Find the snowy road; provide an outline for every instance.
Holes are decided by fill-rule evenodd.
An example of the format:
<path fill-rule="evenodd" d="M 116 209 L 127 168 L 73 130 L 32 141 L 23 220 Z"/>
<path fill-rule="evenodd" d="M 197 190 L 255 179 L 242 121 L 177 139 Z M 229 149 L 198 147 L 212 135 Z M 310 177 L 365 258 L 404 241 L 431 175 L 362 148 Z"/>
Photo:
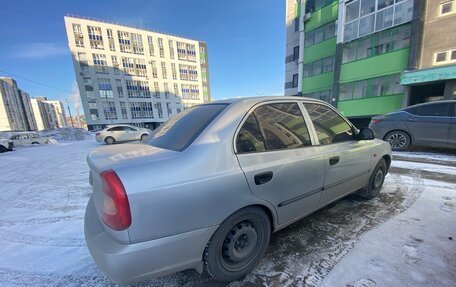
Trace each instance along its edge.
<path fill-rule="evenodd" d="M 363 201 L 352 195 L 331 205 L 273 235 L 265 257 L 254 271 L 240 282 L 232 282 L 230 286 L 384 286 L 377 277 L 380 273 L 374 267 L 366 271 L 351 268 L 365 265 L 367 243 L 372 242 L 378 232 L 387 233 L 394 229 L 397 234 L 383 239 L 394 241 L 399 251 L 405 250 L 405 264 L 414 263 L 420 241 L 408 243 L 412 247 L 403 247 L 399 241 L 402 237 L 407 244 L 407 229 L 413 229 L 412 218 L 435 216 L 440 225 L 431 220 L 432 228 L 422 223 L 422 234 L 415 235 L 428 244 L 427 253 L 435 247 L 440 266 L 448 271 L 442 275 L 444 281 L 433 281 L 437 287 L 446 282 L 456 284 L 456 265 L 453 258 L 438 255 L 456 250 L 455 241 L 448 240 L 449 236 L 456 237 L 456 228 L 454 219 L 456 215 L 456 167 L 442 164 L 439 159 L 439 164 L 417 163 L 402 161 L 395 161 L 379 197 L 371 201 Z M 86 153 L 100 145 L 91 140 L 45 146 L 24 148 L 10 153 L 0 154 L 0 169 L 2 173 L 0 184 L 0 286 L 115 286 L 94 264 L 86 248 L 83 236 L 83 217 L 85 205 L 91 192 L 88 183 L 88 169 L 85 163 Z M 138 286 L 225 286 L 210 280 L 206 274 L 201 275 L 193 271 L 187 271 L 142 283 Z M 428 275 L 424 271 L 418 274 L 400 277 L 404 286 L 412 286 L 415 279 L 425 283 Z M 425 236 L 427 231 L 449 235 L 440 241 Z M 417 155 L 412 155 L 407 160 L 425 161 Z M 420 211 L 424 209 L 432 210 L 432 214 Z M 379 254 L 377 260 L 387 260 Z M 394 247 L 382 246 L 391 251 Z M 384 265 L 382 271 L 389 270 Z M 402 224 L 411 221 L 409 225 Z"/>

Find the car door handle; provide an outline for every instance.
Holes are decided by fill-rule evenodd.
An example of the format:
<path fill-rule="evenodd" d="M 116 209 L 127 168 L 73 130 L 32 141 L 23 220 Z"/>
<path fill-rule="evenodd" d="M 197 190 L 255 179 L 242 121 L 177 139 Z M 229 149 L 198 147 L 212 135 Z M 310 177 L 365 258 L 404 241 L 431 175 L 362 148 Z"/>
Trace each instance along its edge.
<path fill-rule="evenodd" d="M 331 157 L 329 160 L 330 167 L 331 166 L 336 165 L 339 161 L 339 156 L 333 156 L 335 157 Z"/>
<path fill-rule="evenodd" d="M 268 171 L 268 172 L 261 173 L 254 176 L 254 180 L 256 185 L 259 185 L 264 184 L 270 181 L 273 177 L 273 173 L 272 171 Z"/>

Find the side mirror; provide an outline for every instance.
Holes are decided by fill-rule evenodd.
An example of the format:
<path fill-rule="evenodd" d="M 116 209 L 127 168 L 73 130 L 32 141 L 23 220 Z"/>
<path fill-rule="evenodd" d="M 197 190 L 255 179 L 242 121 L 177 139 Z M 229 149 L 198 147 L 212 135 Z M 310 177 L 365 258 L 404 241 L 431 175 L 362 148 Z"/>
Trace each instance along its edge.
<path fill-rule="evenodd" d="M 374 133 L 370 128 L 366 127 L 362 128 L 361 128 L 359 132 L 356 136 L 356 139 L 359 140 L 373 140 L 375 138 Z"/>

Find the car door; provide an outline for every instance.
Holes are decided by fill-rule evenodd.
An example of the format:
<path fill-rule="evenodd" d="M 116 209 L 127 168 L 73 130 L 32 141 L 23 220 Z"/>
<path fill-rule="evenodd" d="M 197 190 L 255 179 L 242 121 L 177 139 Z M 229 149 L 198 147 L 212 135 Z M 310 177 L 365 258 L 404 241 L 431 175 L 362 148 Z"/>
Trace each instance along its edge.
<path fill-rule="evenodd" d="M 405 124 L 411 132 L 413 138 L 412 140 L 412 144 L 446 147 L 450 128 L 450 104 L 444 102 L 442 103 L 435 103 L 419 106 L 411 110 L 411 116 L 406 120 Z"/>
<path fill-rule="evenodd" d="M 141 132 L 136 128 L 130 127 L 126 127 L 127 131 L 128 140 L 133 141 L 135 140 L 139 140 L 140 136 L 139 133 Z"/>
<path fill-rule="evenodd" d="M 12 137 L 11 136 L 11 140 L 15 143 L 14 144 L 16 147 L 24 145 L 22 144 L 21 135 L 16 135 Z"/>
<path fill-rule="evenodd" d="M 115 140 L 115 141 L 122 142 L 120 141 L 125 141 L 125 136 L 124 127 L 122 126 L 116 126 L 111 128 L 107 131 L 109 131 L 108 136 L 112 136 Z"/>
<path fill-rule="evenodd" d="M 32 143 L 32 135 L 28 134 L 22 135 L 22 139 L 21 137 L 23 145 L 31 145 Z"/>
<path fill-rule="evenodd" d="M 450 120 L 450 127 L 448 137 L 448 146 L 454 148 L 456 147 L 456 103 L 451 103 L 450 108 L 450 117 L 449 122 Z"/>
<path fill-rule="evenodd" d="M 371 157 L 372 159 L 371 144 L 369 141 L 359 141 L 354 138 L 354 129 L 351 124 L 347 121 L 329 105 L 310 103 L 303 103 L 311 120 L 316 133 L 319 145 L 319 152 L 324 155 L 326 175 L 321 200 L 319 204 L 320 207 L 324 206 L 337 199 L 347 194 L 365 186 L 370 175 Z"/>
<path fill-rule="evenodd" d="M 235 138 L 236 153 L 240 166 L 244 173 L 253 194 L 275 206 L 278 217 L 278 223 L 282 224 L 314 211 L 318 207 L 325 176 L 325 167 L 324 158 L 318 151 L 318 147 L 313 145 L 311 136 L 299 105 L 294 101 L 287 101 L 283 102 L 270 102 L 259 105 L 247 115 Z"/>

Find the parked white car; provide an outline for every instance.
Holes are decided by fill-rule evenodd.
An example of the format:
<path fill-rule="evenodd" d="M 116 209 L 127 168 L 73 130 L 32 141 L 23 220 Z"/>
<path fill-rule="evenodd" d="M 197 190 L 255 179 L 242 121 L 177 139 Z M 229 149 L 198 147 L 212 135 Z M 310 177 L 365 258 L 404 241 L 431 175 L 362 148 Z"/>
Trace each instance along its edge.
<path fill-rule="evenodd" d="M 14 147 L 14 143 L 11 141 L 4 139 L 0 139 L 0 153 L 2 153 L 8 151 L 12 151 Z"/>
<path fill-rule="evenodd" d="M 33 132 L 24 132 L 26 133 L 21 133 L 13 135 L 10 139 L 14 144 L 14 146 L 25 146 L 30 145 L 47 144 L 51 141 L 49 137 L 43 137 Z"/>
<path fill-rule="evenodd" d="M 152 131 L 148 129 L 135 127 L 130 125 L 111 125 L 96 133 L 96 140 L 99 142 L 104 142 L 107 144 L 112 144 L 116 142 L 132 141 L 139 140 L 144 140 L 148 135 L 152 133 Z"/>

